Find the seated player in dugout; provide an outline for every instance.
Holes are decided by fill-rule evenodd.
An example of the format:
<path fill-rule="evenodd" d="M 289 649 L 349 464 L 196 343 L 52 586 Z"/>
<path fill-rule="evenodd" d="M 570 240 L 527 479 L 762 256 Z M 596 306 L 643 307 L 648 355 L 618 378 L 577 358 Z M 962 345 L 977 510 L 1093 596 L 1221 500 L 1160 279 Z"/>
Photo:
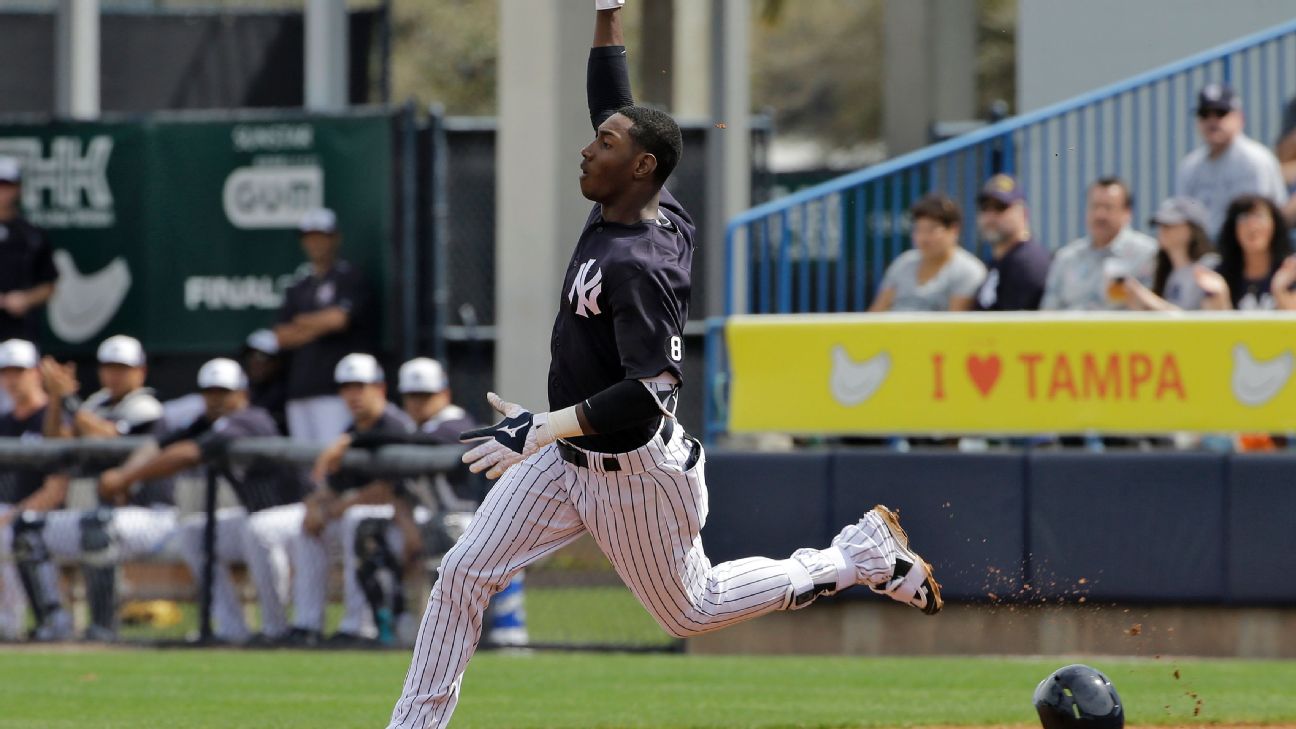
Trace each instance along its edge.
<path fill-rule="evenodd" d="M 80 386 L 76 378 L 75 363 L 62 364 L 47 356 L 41 363 L 44 385 L 51 398 L 61 405 L 62 412 L 47 411 L 45 433 L 47 437 L 111 437 L 147 434 L 162 417 L 163 408 L 151 389 L 146 387 L 147 369 L 145 353 L 138 339 L 124 335 L 115 335 L 104 340 L 97 349 L 98 377 L 101 388 L 83 401 L 77 396 Z"/>
<path fill-rule="evenodd" d="M 682 152 L 682 132 L 668 114 L 632 104 L 618 0 L 596 0 L 597 18 L 587 69 L 587 95 L 594 138 L 580 151 L 580 190 L 592 204 L 566 269 L 551 338 L 547 410 L 531 411 L 490 392 L 487 399 L 503 418 L 494 425 L 466 432 L 460 438 L 478 443 L 463 456 L 471 470 L 499 479 L 466 531 L 443 560 L 425 612 L 401 696 L 393 710 L 388 729 L 424 729 L 447 726 L 459 698 L 462 678 L 480 638 L 486 604 L 514 574 L 588 533 L 641 604 L 667 633 L 683 638 L 731 626 L 773 611 L 803 608 L 823 596 L 858 585 L 933 615 L 943 606 L 930 564 L 913 551 L 895 513 L 880 504 L 843 528 L 825 548 L 802 548 L 781 560 L 753 557 L 712 565 L 699 536 L 706 517 L 705 457 L 701 444 L 685 433 L 673 414 L 683 379 L 683 340 L 696 230 L 690 215 L 664 186 Z"/>
<path fill-rule="evenodd" d="M 43 546 L 39 538 L 41 515 L 62 506 L 67 494 L 69 479 L 66 473 L 21 467 L 0 468 L 0 640 L 16 640 L 22 637 L 27 620 L 28 594 L 54 595 L 57 589 L 57 576 L 52 564 L 43 559 Z M 58 403 L 51 403 L 42 385 L 37 349 L 30 341 L 12 338 L 0 344 L 0 385 L 13 409 L 0 416 L 0 437 L 21 439 L 25 442 L 36 442 L 43 438 L 46 408 L 58 409 Z M 64 637 L 71 631 L 70 621 L 65 625 L 56 625 L 50 619 L 54 606 L 45 600 L 38 599 L 30 603 L 38 625 L 31 637 L 50 641 Z"/>
<path fill-rule="evenodd" d="M 137 488 L 110 494 L 98 493 L 99 506 L 90 510 L 55 510 L 31 526 L 32 538 L 43 542 L 32 559 L 70 558 L 79 562 L 90 610 L 90 623 L 83 637 L 89 640 L 114 640 L 116 627 L 116 586 L 119 561 L 161 551 L 174 532 L 177 516 L 171 479 L 165 476 L 140 484 Z M 163 407 L 151 390 L 144 385 L 147 376 L 146 355 L 139 341 L 123 334 L 106 338 L 96 351 L 100 389 L 81 402 L 75 367 L 46 357 L 40 366 L 46 388 L 62 407 L 46 409 L 45 437 L 85 437 L 108 438 L 130 435 L 155 435 L 162 424 Z M 47 604 L 45 621 L 38 630 L 51 639 L 71 638 L 72 620 L 57 591 L 29 593 L 30 600 Z"/>
<path fill-rule="evenodd" d="M 332 647 L 373 645 L 379 639 L 395 641 L 397 633 L 411 632 L 413 620 L 404 614 L 403 597 L 394 596 L 386 603 L 397 607 L 379 617 L 371 607 L 357 578 L 360 566 L 357 545 L 358 540 L 371 546 L 386 543 L 372 538 L 395 514 L 394 502 L 404 486 L 400 478 L 370 477 L 336 467 L 355 435 L 370 432 L 409 434 L 414 425 L 402 410 L 388 401 L 384 372 L 375 358 L 369 354 L 351 353 L 339 360 L 333 373 L 338 392 L 353 420 L 346 430 L 319 455 L 312 476 L 317 488 L 305 499 L 305 515 L 300 533 L 295 536 L 292 549 L 293 569 L 294 628 L 287 642 L 299 645 L 320 644 L 323 631 L 331 548 L 341 548 L 344 612 L 336 632 L 323 643 Z"/>
<path fill-rule="evenodd" d="M 235 361 L 218 357 L 202 365 L 196 381 L 206 409 L 187 427 L 162 437 L 159 450 L 101 474 L 99 490 L 102 499 L 111 500 L 130 490 L 133 484 L 176 474 L 202 465 L 214 469 L 232 488 L 241 505 L 217 509 L 212 595 L 212 615 L 216 640 L 229 643 L 264 642 L 281 638 L 287 632 L 288 542 L 300 529 L 303 513 L 301 499 L 307 486 L 304 472 L 290 465 L 257 460 L 245 465 L 224 458 L 231 444 L 241 439 L 279 436 L 275 423 L 267 411 L 249 404 L 246 376 Z M 203 537 L 207 515 L 202 511 L 183 518 L 177 528 L 177 548 L 196 582 L 201 578 L 206 561 Z M 261 636 L 252 635 L 244 619 L 242 603 L 231 579 L 229 564 L 244 562 L 256 590 L 261 609 Z"/>
<path fill-rule="evenodd" d="M 367 537 L 385 532 L 386 544 L 371 538 L 358 540 L 361 560 L 359 580 L 375 613 L 392 599 L 378 590 L 374 574 L 382 563 L 398 554 L 405 570 L 416 569 L 424 556 L 442 555 L 449 550 L 482 500 L 489 482 L 461 467 L 449 472 L 441 472 L 407 483 L 408 488 L 395 495 L 393 519 L 375 520 L 361 526 Z M 419 357 L 402 364 L 398 374 L 398 387 L 404 412 L 413 420 L 416 430 L 410 433 L 373 429 L 348 435 L 322 459 L 321 466 L 330 474 L 338 469 L 346 449 L 340 447 L 344 441 L 351 448 L 375 448 L 385 445 L 403 444 L 439 446 L 460 444 L 460 434 L 479 425 L 463 408 L 455 405 L 445 369 L 437 360 Z M 486 613 L 484 643 L 499 646 L 524 645 L 529 638 L 526 628 L 522 572 L 517 574 L 503 590 L 493 596 Z"/>

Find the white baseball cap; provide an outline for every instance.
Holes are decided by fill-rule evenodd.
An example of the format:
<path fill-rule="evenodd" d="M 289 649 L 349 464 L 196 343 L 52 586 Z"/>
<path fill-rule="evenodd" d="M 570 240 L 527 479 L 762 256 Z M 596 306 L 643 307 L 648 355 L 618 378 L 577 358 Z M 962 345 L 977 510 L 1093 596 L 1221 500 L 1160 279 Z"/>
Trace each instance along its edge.
<path fill-rule="evenodd" d="M 29 341 L 21 339 L 10 339 L 0 343 L 0 369 L 7 368 L 15 368 L 30 369 L 38 366 L 39 358 L 35 345 Z"/>
<path fill-rule="evenodd" d="M 337 232 L 337 217 L 333 210 L 326 208 L 314 208 L 306 212 L 302 217 L 299 223 L 298 229 L 301 234 L 315 232 L 332 234 Z"/>
<path fill-rule="evenodd" d="M 18 184 L 21 180 L 21 166 L 19 162 L 16 158 L 8 156 L 0 156 L 0 183 Z"/>
<path fill-rule="evenodd" d="M 247 388 L 247 379 L 241 367 L 231 359 L 225 358 L 215 358 L 205 363 L 198 372 L 197 383 L 200 390 L 215 388 L 230 390 L 242 390 Z"/>
<path fill-rule="evenodd" d="M 372 355 L 361 353 L 352 353 L 342 358 L 338 363 L 334 372 L 335 383 L 339 385 L 351 383 L 372 384 L 384 382 L 384 373 L 377 361 Z"/>
<path fill-rule="evenodd" d="M 437 393 L 443 391 L 448 385 L 446 374 L 442 365 L 436 360 L 420 356 L 403 364 L 399 370 L 398 389 L 400 393 Z"/>
<path fill-rule="evenodd" d="M 138 340 L 126 335 L 115 335 L 103 341 L 97 351 L 97 359 L 100 364 L 119 364 L 134 367 L 139 367 L 145 365 L 145 356 L 142 346 Z"/>
<path fill-rule="evenodd" d="M 279 354 L 279 345 L 277 337 L 274 332 L 268 329 L 259 329 L 252 332 L 247 338 L 245 344 L 247 348 L 273 356 Z"/>

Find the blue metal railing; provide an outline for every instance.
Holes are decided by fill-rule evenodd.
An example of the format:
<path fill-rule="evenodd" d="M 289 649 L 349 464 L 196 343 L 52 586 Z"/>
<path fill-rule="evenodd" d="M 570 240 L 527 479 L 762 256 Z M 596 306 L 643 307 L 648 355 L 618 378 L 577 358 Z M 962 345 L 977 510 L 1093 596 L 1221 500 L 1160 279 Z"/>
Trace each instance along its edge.
<path fill-rule="evenodd" d="M 1035 239 L 1054 249 L 1083 234 L 1085 186 L 1102 175 L 1119 175 L 1130 184 L 1134 197 L 1134 219 L 1139 226 L 1163 198 L 1172 194 L 1178 161 L 1198 143 L 1192 111 L 1199 88 L 1212 81 L 1232 82 L 1241 95 L 1249 135 L 1265 144 L 1274 143 L 1284 105 L 1296 88 L 1296 20 L 1073 99 L 1025 114 L 766 203 L 736 216 L 727 226 L 725 314 L 740 314 L 864 311 L 875 295 L 886 267 L 908 244 L 906 208 L 926 191 L 943 191 L 959 202 L 965 214 L 961 243 L 971 251 L 982 253 L 975 226 L 975 195 L 982 181 L 998 171 L 1014 174 L 1026 192 Z M 707 397 L 707 434 L 723 432 L 723 398 Z M 719 355 L 708 346 L 708 359 Z"/>

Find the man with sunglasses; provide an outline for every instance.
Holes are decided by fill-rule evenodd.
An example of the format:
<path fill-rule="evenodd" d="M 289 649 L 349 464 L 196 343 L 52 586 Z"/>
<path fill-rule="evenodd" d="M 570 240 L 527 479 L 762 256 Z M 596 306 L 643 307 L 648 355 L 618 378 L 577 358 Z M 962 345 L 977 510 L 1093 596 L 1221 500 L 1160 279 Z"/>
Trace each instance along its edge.
<path fill-rule="evenodd" d="M 1210 234 L 1217 237 L 1230 201 L 1244 194 L 1257 194 L 1271 199 L 1281 208 L 1287 201 L 1287 191 L 1277 159 L 1267 147 L 1251 139 L 1244 133 L 1245 119 L 1237 92 L 1228 84 L 1209 84 L 1200 91 L 1196 111 L 1199 132 L 1205 144 L 1186 155 L 1180 165 L 1176 180 L 1175 195 L 1193 198 L 1202 203 L 1209 212 Z"/>
<path fill-rule="evenodd" d="M 975 297 L 975 309 L 986 311 L 1039 310 L 1050 263 L 1050 254 L 1042 245 L 1032 239 L 1024 192 L 1017 180 L 1006 174 L 997 174 L 986 181 L 977 197 L 978 212 L 977 221 L 979 232 L 990 245 L 992 256 L 985 278 Z"/>

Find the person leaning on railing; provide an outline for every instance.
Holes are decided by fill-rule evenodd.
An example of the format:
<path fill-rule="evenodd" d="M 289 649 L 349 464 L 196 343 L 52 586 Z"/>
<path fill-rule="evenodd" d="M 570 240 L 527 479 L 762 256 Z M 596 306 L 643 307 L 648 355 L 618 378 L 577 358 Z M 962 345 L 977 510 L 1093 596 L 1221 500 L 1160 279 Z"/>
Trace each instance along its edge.
<path fill-rule="evenodd" d="M 373 645 L 381 633 L 368 604 L 357 578 L 359 563 L 356 545 L 373 522 L 393 519 L 393 502 L 404 489 L 403 478 L 365 477 L 346 470 L 334 470 L 355 436 L 371 431 L 407 434 L 415 429 L 408 415 L 388 401 L 384 372 L 374 357 L 365 353 L 351 353 L 342 358 L 335 367 L 334 378 L 338 392 L 353 420 L 344 432 L 320 454 L 312 476 L 317 488 L 305 498 L 305 514 L 300 532 L 292 540 L 294 626 L 285 643 L 304 646 L 321 643 L 324 624 L 330 554 L 340 545 L 343 571 L 344 612 L 336 633 L 325 642 L 334 648 Z"/>
<path fill-rule="evenodd" d="M 975 295 L 986 275 L 986 268 L 980 260 L 959 246 L 962 217 L 958 204 L 946 195 L 934 193 L 922 198 L 911 207 L 913 249 L 904 252 L 888 266 L 878 294 L 870 307 L 869 312 L 896 311 L 966 311 L 973 307 Z"/>
<path fill-rule="evenodd" d="M 223 357 L 207 361 L 199 370 L 197 384 L 204 402 L 204 412 L 187 427 L 162 438 L 161 449 L 146 458 L 129 460 L 124 466 L 106 471 L 100 477 L 100 493 L 106 500 L 130 489 L 135 482 L 172 475 L 204 464 L 216 470 L 231 486 L 241 505 L 217 509 L 215 516 L 215 564 L 211 588 L 214 635 L 220 641 L 235 643 L 276 639 L 288 631 L 286 611 L 281 595 L 287 582 L 287 543 L 300 528 L 302 513 L 300 501 L 306 485 L 301 469 L 285 464 L 258 460 L 248 464 L 228 463 L 223 457 L 231 444 L 242 439 L 278 436 L 278 429 L 268 412 L 249 404 L 246 376 L 237 363 Z M 203 511 L 183 518 L 177 530 L 178 549 L 196 581 L 201 579 L 208 557 L 203 539 L 208 515 Z M 229 575 L 229 563 L 245 562 L 260 603 L 262 637 L 252 636 L 244 620 L 242 605 Z"/>
<path fill-rule="evenodd" d="M 0 639 L 11 640 L 20 638 L 26 622 L 27 602 L 24 588 L 30 584 L 31 592 L 53 594 L 58 586 L 53 566 L 32 558 L 41 556 L 39 520 L 42 514 L 62 506 L 67 494 L 69 479 L 66 473 L 45 473 L 39 469 L 6 467 L 0 470 Z M 42 384 L 37 351 L 32 342 L 12 338 L 0 344 L 0 384 L 12 405 L 12 410 L 0 416 L 0 437 L 33 441 L 43 439 L 46 408 L 59 409 L 57 404 L 51 404 Z M 44 601 L 36 601 L 31 605 L 39 626 L 46 626 L 53 608 Z M 70 620 L 66 626 L 56 626 L 59 632 L 71 632 Z M 47 628 L 35 635 L 42 638 L 53 629 Z"/>

